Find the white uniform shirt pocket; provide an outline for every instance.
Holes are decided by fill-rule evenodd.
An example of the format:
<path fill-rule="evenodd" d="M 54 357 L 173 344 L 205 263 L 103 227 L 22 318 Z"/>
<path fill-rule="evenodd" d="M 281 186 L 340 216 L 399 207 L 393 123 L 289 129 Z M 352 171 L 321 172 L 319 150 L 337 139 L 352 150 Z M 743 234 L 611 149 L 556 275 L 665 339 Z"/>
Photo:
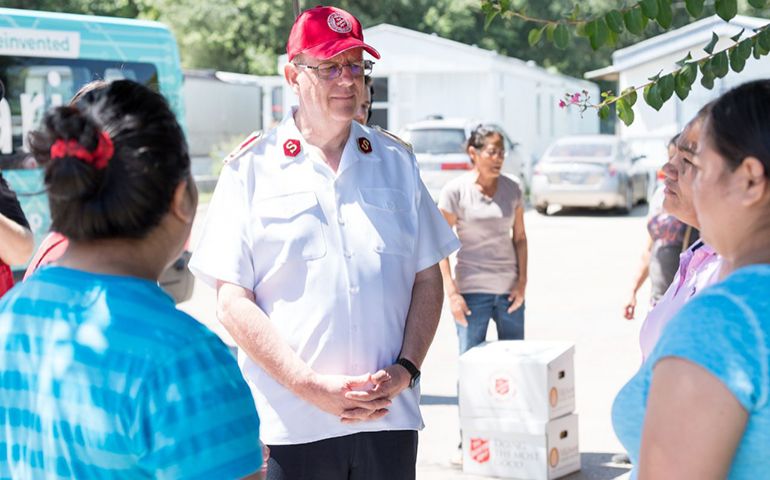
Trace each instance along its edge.
<path fill-rule="evenodd" d="M 359 188 L 364 213 L 369 219 L 373 230 L 372 241 L 372 246 L 375 251 L 382 254 L 393 254 L 405 256 L 409 256 L 413 254 L 416 235 L 416 217 L 414 209 L 409 197 L 403 192 L 396 188 Z"/>
<path fill-rule="evenodd" d="M 270 263 L 280 264 L 300 260 L 308 261 L 324 257 L 327 250 L 323 225 L 327 221 L 314 191 L 292 193 L 255 200 L 253 211 L 257 226 L 254 244 L 254 253 L 256 257 L 261 257 Z"/>

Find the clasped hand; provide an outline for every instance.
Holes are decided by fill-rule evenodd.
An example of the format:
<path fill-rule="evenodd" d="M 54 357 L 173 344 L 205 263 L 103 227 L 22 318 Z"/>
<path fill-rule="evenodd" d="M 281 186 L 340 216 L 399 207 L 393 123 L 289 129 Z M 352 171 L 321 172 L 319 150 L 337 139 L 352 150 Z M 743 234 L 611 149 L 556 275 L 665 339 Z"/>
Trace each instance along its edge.
<path fill-rule="evenodd" d="M 317 375 L 314 381 L 316 388 L 310 400 L 318 407 L 323 410 L 339 417 L 342 423 L 354 423 L 362 421 L 372 421 L 382 418 L 389 412 L 388 408 L 392 403 L 392 399 L 409 386 L 410 377 L 406 369 L 396 364 L 371 374 L 366 374 L 357 376 L 335 375 Z"/>

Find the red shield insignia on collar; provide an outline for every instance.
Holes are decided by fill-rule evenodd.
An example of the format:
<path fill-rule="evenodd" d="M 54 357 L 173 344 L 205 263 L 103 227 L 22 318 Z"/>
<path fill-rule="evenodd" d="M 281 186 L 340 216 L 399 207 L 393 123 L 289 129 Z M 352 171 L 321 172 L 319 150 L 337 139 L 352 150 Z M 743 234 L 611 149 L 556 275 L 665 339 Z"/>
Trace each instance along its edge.
<path fill-rule="evenodd" d="M 284 143 L 283 147 L 285 155 L 291 157 L 296 157 L 299 153 L 301 149 L 301 145 L 299 140 L 293 139 L 289 139 Z"/>
<path fill-rule="evenodd" d="M 363 137 L 359 137 L 357 141 L 359 149 L 365 154 L 368 154 L 372 152 L 372 147 L 371 143 L 367 138 Z"/>

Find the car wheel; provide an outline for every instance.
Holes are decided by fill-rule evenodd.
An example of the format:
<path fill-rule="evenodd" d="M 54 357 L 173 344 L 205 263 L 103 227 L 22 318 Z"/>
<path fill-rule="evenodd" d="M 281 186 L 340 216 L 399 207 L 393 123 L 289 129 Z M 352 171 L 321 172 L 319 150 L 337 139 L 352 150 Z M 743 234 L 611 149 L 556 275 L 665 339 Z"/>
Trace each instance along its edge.
<path fill-rule="evenodd" d="M 634 199 L 633 190 L 631 185 L 627 185 L 625 191 L 625 204 L 620 207 L 619 209 L 622 214 L 629 214 L 632 210 L 634 206 Z"/>
<path fill-rule="evenodd" d="M 535 209 L 539 214 L 546 215 L 547 217 L 548 214 L 547 207 L 548 209 L 547 205 L 537 205 L 536 207 L 535 205 Z"/>

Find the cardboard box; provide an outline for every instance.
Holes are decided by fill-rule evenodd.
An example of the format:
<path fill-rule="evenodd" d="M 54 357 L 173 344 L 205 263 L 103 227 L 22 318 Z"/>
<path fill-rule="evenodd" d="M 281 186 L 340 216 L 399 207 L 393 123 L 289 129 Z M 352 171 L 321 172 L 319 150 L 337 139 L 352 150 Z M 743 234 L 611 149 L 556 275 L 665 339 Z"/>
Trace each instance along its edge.
<path fill-rule="evenodd" d="M 461 418 L 463 434 L 463 469 L 465 473 L 522 480 L 548 480 L 555 479 L 580 470 L 581 464 L 578 442 L 578 416 L 573 414 L 562 417 L 546 422 L 523 422 L 485 418 Z"/>
<path fill-rule="evenodd" d="M 575 408 L 574 350 L 573 344 L 564 342 L 515 340 L 488 342 L 471 349 L 460 357 L 459 372 L 459 404 L 461 417 L 478 418 L 489 417 L 544 422 L 573 412 Z"/>

